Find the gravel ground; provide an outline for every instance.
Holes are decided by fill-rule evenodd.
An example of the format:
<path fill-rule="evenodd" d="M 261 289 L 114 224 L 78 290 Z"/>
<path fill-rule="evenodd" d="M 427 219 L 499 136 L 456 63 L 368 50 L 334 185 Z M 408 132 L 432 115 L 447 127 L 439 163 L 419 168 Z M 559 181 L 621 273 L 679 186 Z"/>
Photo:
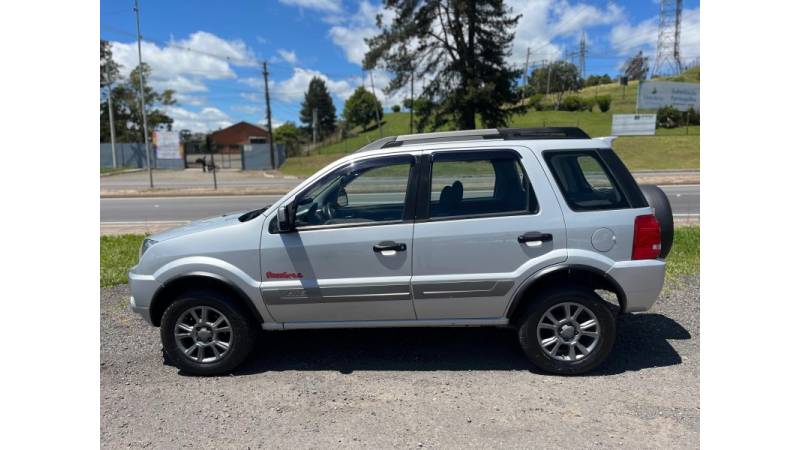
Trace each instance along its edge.
<path fill-rule="evenodd" d="M 598 371 L 580 377 L 558 377 L 532 372 L 510 330 L 473 328 L 265 332 L 256 351 L 236 375 L 213 378 L 184 377 L 162 359 L 158 330 L 127 310 L 127 286 L 101 289 L 101 443 L 104 448 L 132 447 L 303 448 L 333 447 L 388 448 L 536 447 L 541 448 L 699 448 L 699 277 L 690 277 L 667 289 L 650 313 L 620 317 L 617 342 L 609 361 Z"/>

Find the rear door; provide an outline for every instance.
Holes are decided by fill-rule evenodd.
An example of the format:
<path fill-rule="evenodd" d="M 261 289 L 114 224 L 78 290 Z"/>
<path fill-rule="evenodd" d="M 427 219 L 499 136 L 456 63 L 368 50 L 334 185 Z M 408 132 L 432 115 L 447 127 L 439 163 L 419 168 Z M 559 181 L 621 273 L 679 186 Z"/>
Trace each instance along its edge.
<path fill-rule="evenodd" d="M 489 318 L 502 317 L 514 291 L 520 282 L 543 267 L 566 260 L 566 232 L 561 210 L 540 163 L 530 149 L 517 146 L 506 149 L 428 151 L 423 158 L 414 237 L 413 272 L 411 281 L 416 312 L 418 319 Z"/>
<path fill-rule="evenodd" d="M 287 327 L 299 322 L 340 322 L 382 320 L 407 320 L 415 318 L 410 293 L 411 261 L 414 211 L 411 197 L 414 190 L 416 159 L 411 153 L 367 159 L 344 165 L 332 171 L 295 197 L 297 231 L 279 234 L 271 226 L 262 239 L 261 261 L 264 278 L 262 285 L 262 297 L 269 311 L 277 321 L 286 323 Z"/>

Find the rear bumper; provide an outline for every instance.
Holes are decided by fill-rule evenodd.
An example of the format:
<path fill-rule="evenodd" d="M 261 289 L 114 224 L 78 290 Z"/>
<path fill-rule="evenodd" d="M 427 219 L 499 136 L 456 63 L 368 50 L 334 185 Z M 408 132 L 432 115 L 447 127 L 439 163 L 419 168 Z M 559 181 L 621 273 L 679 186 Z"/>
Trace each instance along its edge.
<path fill-rule="evenodd" d="M 657 299 L 663 287 L 665 275 L 665 262 L 661 260 L 639 260 L 637 261 L 626 261 L 615 263 L 607 273 L 608 277 L 612 278 L 623 289 L 625 296 L 625 303 L 623 312 L 641 312 L 650 309 Z"/>
<path fill-rule="evenodd" d="M 142 316 L 147 322 L 152 324 L 150 313 L 150 304 L 156 292 L 161 284 L 150 275 L 142 275 L 129 272 L 129 284 L 131 295 L 129 306 L 132 311 Z"/>

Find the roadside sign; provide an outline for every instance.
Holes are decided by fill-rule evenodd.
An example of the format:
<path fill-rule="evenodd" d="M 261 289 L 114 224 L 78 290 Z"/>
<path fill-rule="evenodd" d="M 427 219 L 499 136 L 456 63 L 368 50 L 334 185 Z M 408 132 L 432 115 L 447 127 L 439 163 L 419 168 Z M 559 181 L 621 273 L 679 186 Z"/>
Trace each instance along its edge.
<path fill-rule="evenodd" d="M 649 135 L 655 135 L 656 123 L 656 114 L 614 114 L 612 117 L 612 136 Z"/>
<path fill-rule="evenodd" d="M 696 83 L 668 82 L 660 81 L 641 81 L 639 87 L 637 101 L 637 109 L 656 109 L 666 106 L 671 106 L 680 111 L 686 111 L 692 108 L 698 112 L 700 108 L 700 85 Z"/>
<path fill-rule="evenodd" d="M 180 133 L 172 131 L 153 131 L 154 142 L 156 149 L 156 154 L 158 159 L 183 159 L 180 146 Z"/>

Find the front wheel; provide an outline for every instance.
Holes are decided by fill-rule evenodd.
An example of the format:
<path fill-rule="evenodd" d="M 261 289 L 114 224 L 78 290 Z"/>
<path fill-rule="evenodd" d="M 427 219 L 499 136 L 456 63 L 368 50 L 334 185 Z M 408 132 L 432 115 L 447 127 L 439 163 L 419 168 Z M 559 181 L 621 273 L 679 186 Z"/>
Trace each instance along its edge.
<path fill-rule="evenodd" d="M 518 326 L 518 336 L 522 348 L 530 360 L 537 368 L 550 373 L 571 375 L 584 373 L 593 369 L 603 362 L 611 351 L 615 339 L 616 327 L 614 316 L 606 304 L 594 291 L 584 288 L 564 288 L 546 291 L 531 301 Z"/>
<path fill-rule="evenodd" d="M 199 375 L 216 375 L 230 372 L 244 360 L 253 348 L 257 334 L 256 327 L 246 314 L 234 303 L 223 294 L 213 291 L 200 290 L 183 294 L 166 309 L 161 321 L 161 338 L 164 349 L 168 357 L 177 368 L 185 373 Z"/>

